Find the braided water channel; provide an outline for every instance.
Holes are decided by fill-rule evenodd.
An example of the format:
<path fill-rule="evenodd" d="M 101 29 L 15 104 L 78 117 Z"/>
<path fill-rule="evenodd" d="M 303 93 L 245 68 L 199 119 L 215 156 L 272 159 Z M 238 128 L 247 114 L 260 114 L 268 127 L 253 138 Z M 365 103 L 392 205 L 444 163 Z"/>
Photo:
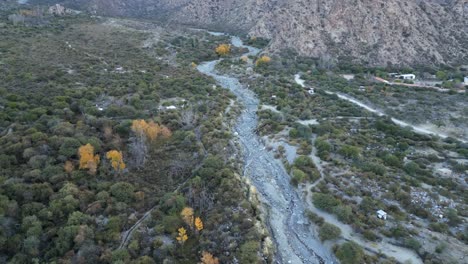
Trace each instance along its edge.
<path fill-rule="evenodd" d="M 249 178 L 259 193 L 262 204 L 268 211 L 267 223 L 271 231 L 276 247 L 275 263 L 338 263 L 328 248 L 324 246 L 316 236 L 312 226 L 304 213 L 306 205 L 300 197 L 297 191 L 290 184 L 290 177 L 280 161 L 274 158 L 272 154 L 268 151 L 255 132 L 258 122 L 257 112 L 259 101 L 254 93 L 242 85 L 237 78 L 217 73 L 214 66 L 222 60 L 215 60 L 200 64 L 197 68 L 202 73 L 212 77 L 224 88 L 228 89 L 237 96 L 238 101 L 244 108 L 234 129 L 242 148 L 244 160 L 244 176 Z M 260 50 L 243 44 L 238 37 L 232 36 L 231 41 L 233 46 L 249 49 L 245 55 L 257 55 Z"/>

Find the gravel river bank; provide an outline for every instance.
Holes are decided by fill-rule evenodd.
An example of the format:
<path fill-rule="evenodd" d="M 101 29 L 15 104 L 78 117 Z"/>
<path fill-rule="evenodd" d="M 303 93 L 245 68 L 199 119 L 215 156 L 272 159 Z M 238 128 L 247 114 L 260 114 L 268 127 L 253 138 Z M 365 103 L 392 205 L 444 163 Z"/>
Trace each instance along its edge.
<path fill-rule="evenodd" d="M 219 74 L 214 69 L 219 60 L 202 63 L 197 67 L 200 72 L 212 77 L 224 88 L 228 89 L 236 95 L 239 102 L 244 108 L 234 129 L 243 148 L 244 166 L 244 176 L 249 178 L 259 193 L 262 204 L 268 211 L 268 225 L 271 231 L 276 247 L 275 263 L 337 263 L 335 257 L 319 240 L 304 213 L 306 205 L 300 197 L 296 189 L 290 185 L 290 177 L 279 160 L 274 158 L 254 132 L 258 123 L 257 110 L 259 105 L 259 101 L 254 93 L 243 86 L 237 78 Z M 232 37 L 232 46 L 247 48 L 249 52 L 243 55 L 253 55 L 260 53 L 258 49 L 244 45 L 238 37 Z"/>

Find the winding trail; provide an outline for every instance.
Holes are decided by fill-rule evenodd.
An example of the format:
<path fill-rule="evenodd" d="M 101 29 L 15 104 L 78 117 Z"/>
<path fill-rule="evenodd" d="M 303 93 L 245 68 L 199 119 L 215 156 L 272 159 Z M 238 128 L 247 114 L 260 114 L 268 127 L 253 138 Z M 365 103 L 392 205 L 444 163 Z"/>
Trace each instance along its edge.
<path fill-rule="evenodd" d="M 304 214 L 306 206 L 296 191 L 290 184 L 290 177 L 281 163 L 273 157 L 272 153 L 268 152 L 255 132 L 258 122 L 257 112 L 259 101 L 253 92 L 245 88 L 236 78 L 216 73 L 215 67 L 219 60 L 202 63 L 197 67 L 200 72 L 212 77 L 223 87 L 229 89 L 237 96 L 238 101 L 245 107 L 234 129 L 243 148 L 244 162 L 244 175 L 250 179 L 258 191 L 262 203 L 268 210 L 268 222 L 276 247 L 275 263 L 337 263 L 335 257 L 319 240 L 314 234 L 313 228 Z M 249 46 L 245 46 L 238 37 L 232 37 L 232 46 L 246 48 L 250 51 L 243 55 L 256 55 L 261 51 Z"/>
<path fill-rule="evenodd" d="M 430 135 L 434 135 L 440 137 L 444 139 L 450 137 L 447 134 L 440 132 L 432 130 L 408 123 L 390 116 L 389 116 L 382 111 L 376 108 L 362 102 L 348 95 L 342 93 L 338 93 L 325 90 L 325 93 L 333 95 L 337 95 L 341 99 L 342 99 L 352 103 L 362 108 L 379 116 L 386 116 L 390 117 L 393 122 L 399 126 L 404 127 L 410 127 L 415 132 L 419 134 Z M 296 83 L 305 88 L 304 80 L 300 78 L 300 74 L 296 74 L 294 79 Z M 468 142 L 467 140 L 461 138 L 457 138 L 453 137 L 457 140 L 464 143 Z"/>
<path fill-rule="evenodd" d="M 309 156 L 312 160 L 315 166 L 319 172 L 320 174 L 320 178 L 313 183 L 312 182 L 309 186 L 308 184 L 306 188 L 307 193 L 313 188 L 315 187 L 324 179 L 325 175 L 325 174 L 321 159 L 317 156 L 317 150 L 315 146 L 315 142 L 317 137 L 318 136 L 314 135 L 312 137 L 311 143 L 312 147 L 313 145 L 311 154 Z"/>
<path fill-rule="evenodd" d="M 311 189 L 318 185 L 325 177 L 325 171 L 323 167 L 324 164 L 317 155 L 317 152 L 314 146 L 312 152 L 309 156 L 313 161 L 321 176 L 316 182 L 300 186 L 301 193 L 305 194 L 303 198 L 307 204 L 307 209 L 320 216 L 327 222 L 333 224 L 341 229 L 341 237 L 346 240 L 355 242 L 368 251 L 377 254 L 382 253 L 388 257 L 392 257 L 402 263 L 409 260 L 414 264 L 423 264 L 421 258 L 412 250 L 394 245 L 384 240 L 377 242 L 371 242 L 364 239 L 353 230 L 352 227 L 339 221 L 336 216 L 320 210 L 314 206 L 313 202 Z M 362 107 L 370 111 L 379 115 L 378 111 L 363 104 Z M 298 83 L 298 75 L 296 75 L 295 79 L 298 84 L 302 86 L 304 85 L 304 81 Z M 312 145 L 315 145 L 316 136 L 312 136 Z"/>
<path fill-rule="evenodd" d="M 134 233 L 145 221 L 151 217 L 151 215 L 152 211 L 159 207 L 158 203 L 144 213 L 131 227 L 124 231 L 122 231 L 120 236 L 121 240 L 118 249 L 126 248 L 128 244 L 132 238 Z M 186 184 L 192 177 L 192 176 L 196 174 L 192 173 L 196 171 L 199 169 L 203 166 L 203 162 L 200 162 L 192 171 L 191 176 L 187 177 L 183 182 L 179 184 L 175 190 L 172 192 L 175 193 L 179 192 L 180 188 Z M 207 153 L 205 148 L 202 143 L 202 146 L 205 154 L 203 159 L 207 158 Z"/>
<path fill-rule="evenodd" d="M 371 242 L 364 239 L 353 230 L 352 227 L 339 221 L 336 216 L 333 215 L 320 210 L 314 206 L 313 202 L 311 189 L 319 184 L 324 178 L 325 174 L 322 161 L 316 154 L 316 150 L 314 146 L 312 153 L 309 154 L 321 175 L 320 179 L 312 184 L 305 185 L 300 188 L 304 194 L 304 199 L 308 205 L 307 209 L 308 209 L 321 217 L 327 222 L 333 224 L 341 229 L 341 237 L 346 240 L 355 242 L 368 251 L 377 254 L 381 253 L 389 257 L 393 257 L 400 262 L 404 263 L 409 260 L 413 264 L 423 264 L 423 263 L 419 256 L 412 250 L 402 247 L 394 245 L 384 240 L 377 242 Z M 315 142 L 316 136 L 312 137 L 312 144 Z"/>

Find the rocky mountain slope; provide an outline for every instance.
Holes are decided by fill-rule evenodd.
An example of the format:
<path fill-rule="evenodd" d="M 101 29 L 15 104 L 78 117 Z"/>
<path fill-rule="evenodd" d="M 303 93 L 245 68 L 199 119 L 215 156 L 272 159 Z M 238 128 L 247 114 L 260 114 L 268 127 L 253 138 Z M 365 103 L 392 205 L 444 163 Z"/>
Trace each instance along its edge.
<path fill-rule="evenodd" d="M 78 0 L 67 3 L 101 14 L 124 16 L 134 16 L 150 18 L 158 18 L 168 23 L 179 23 L 218 30 L 248 33 L 253 36 L 271 38 L 270 51 L 276 51 L 286 48 L 292 48 L 302 55 L 317 57 L 326 56 L 348 58 L 373 65 L 386 65 L 391 64 L 404 65 L 450 63 L 466 63 L 468 59 L 468 0 L 356 0 L 352 1 L 336 0 L 278 0 L 274 1 L 260 0 L 139 0 L 132 1 L 111 0 Z"/>

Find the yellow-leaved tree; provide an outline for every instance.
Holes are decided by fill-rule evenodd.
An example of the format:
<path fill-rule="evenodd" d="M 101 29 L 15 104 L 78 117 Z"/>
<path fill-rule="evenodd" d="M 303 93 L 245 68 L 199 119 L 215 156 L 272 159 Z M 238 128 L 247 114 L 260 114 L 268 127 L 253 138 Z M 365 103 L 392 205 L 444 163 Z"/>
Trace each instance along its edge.
<path fill-rule="evenodd" d="M 255 66 L 259 66 L 270 63 L 271 62 L 271 58 L 268 56 L 264 55 L 262 56 L 258 59 L 257 60 L 255 64 L 257 65 Z"/>
<path fill-rule="evenodd" d="M 184 244 L 185 241 L 188 240 L 188 236 L 185 228 L 182 227 L 178 229 L 178 236 L 176 237 L 177 241 L 181 244 Z"/>
<path fill-rule="evenodd" d="M 220 44 L 215 50 L 218 55 L 220 56 L 224 56 L 229 54 L 231 50 L 231 46 L 227 44 Z"/>
<path fill-rule="evenodd" d="M 167 138 L 171 136 L 172 134 L 170 130 L 166 127 L 162 125 L 157 124 L 153 121 L 147 122 L 144 120 L 139 119 L 141 120 L 135 120 L 132 122 L 132 126 L 131 128 L 134 133 L 139 137 L 143 138 L 145 137 L 152 141 L 156 140 L 159 137 Z"/>
<path fill-rule="evenodd" d="M 203 222 L 200 217 L 196 217 L 195 220 L 195 227 L 197 231 L 199 231 L 203 230 L 204 226 L 203 227 Z"/>
<path fill-rule="evenodd" d="M 144 120 L 140 119 L 138 120 L 133 120 L 131 128 L 132 132 L 134 133 L 134 137 L 131 138 L 130 151 L 132 157 L 137 168 L 142 168 L 145 162 L 148 152 L 148 141 L 152 142 L 159 138 L 167 138 L 171 137 L 172 133 L 169 128 L 165 126 L 157 124 L 153 121 L 147 122 Z"/>
<path fill-rule="evenodd" d="M 219 260 L 210 253 L 206 251 L 203 251 L 202 253 L 201 264 L 219 264 Z"/>
<path fill-rule="evenodd" d="M 193 229 L 194 219 L 194 213 L 193 209 L 189 207 L 185 207 L 181 212 L 181 216 L 184 222 L 192 229 Z"/>
<path fill-rule="evenodd" d="M 78 154 L 80 158 L 79 164 L 79 168 L 82 169 L 88 169 L 90 174 L 92 175 L 96 174 L 98 165 L 100 161 L 100 159 L 99 155 L 94 155 L 94 147 L 90 144 L 89 143 L 85 145 L 80 147 L 78 151 Z"/>
<path fill-rule="evenodd" d="M 112 168 L 117 172 L 120 172 L 125 169 L 126 165 L 123 160 L 123 156 L 121 151 L 113 150 L 110 151 L 106 153 L 106 155 L 107 158 L 111 163 Z"/>

